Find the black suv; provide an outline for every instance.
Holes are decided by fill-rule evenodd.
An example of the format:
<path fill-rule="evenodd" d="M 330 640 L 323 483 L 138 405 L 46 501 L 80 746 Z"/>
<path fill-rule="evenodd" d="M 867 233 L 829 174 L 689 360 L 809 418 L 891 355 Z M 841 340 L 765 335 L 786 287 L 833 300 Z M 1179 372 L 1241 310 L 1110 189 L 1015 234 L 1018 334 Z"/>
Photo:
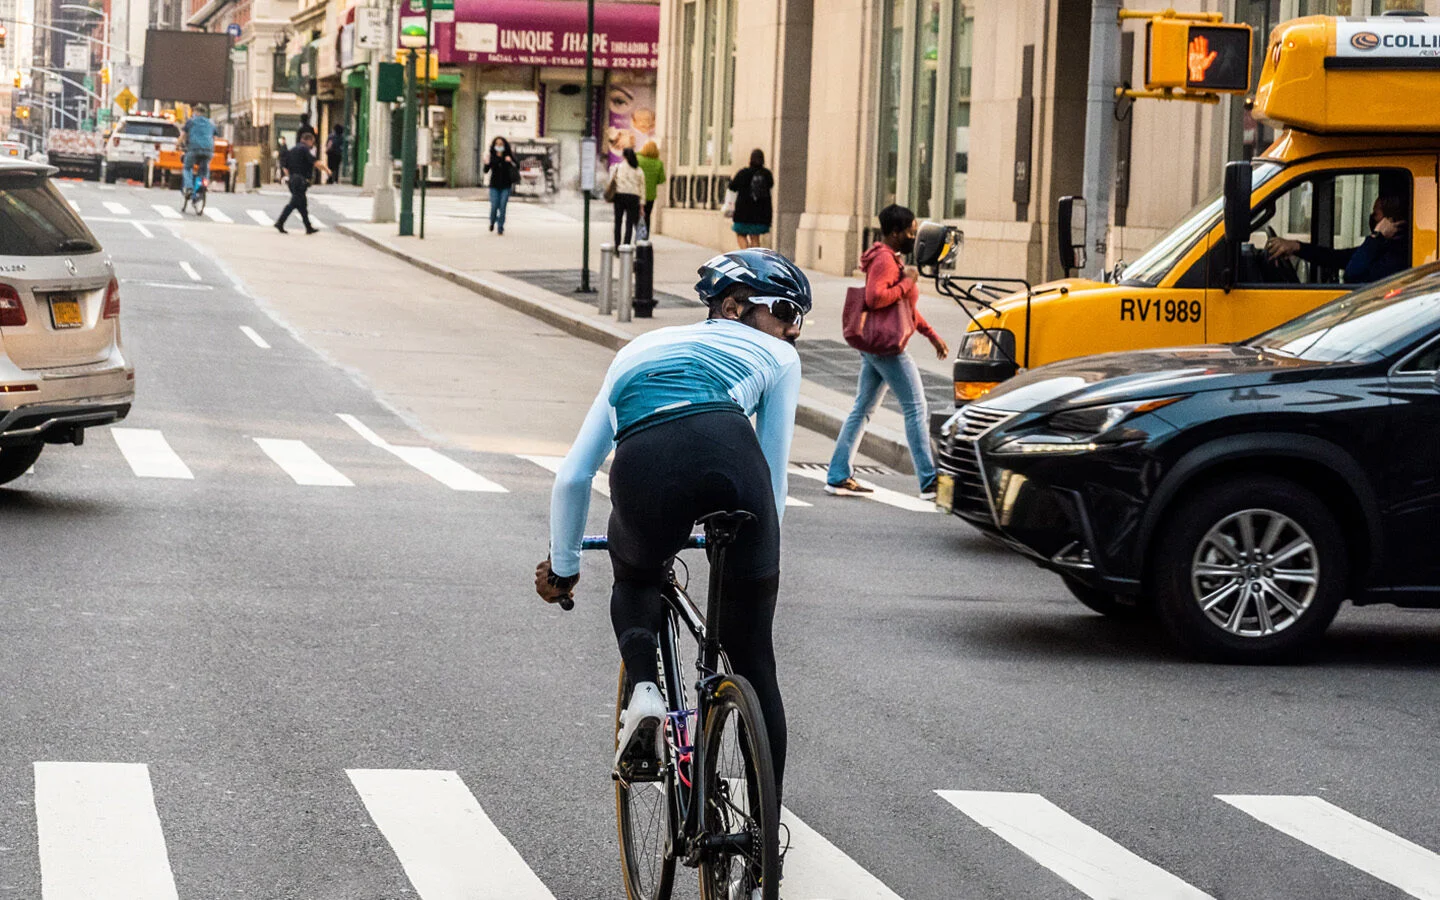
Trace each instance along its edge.
<path fill-rule="evenodd" d="M 1061 576 L 1078 599 L 1106 614 L 1127 614 L 1152 603 L 1169 632 L 1191 650 L 1212 658 L 1260 662 L 1288 655 L 1324 632 L 1343 600 L 1440 608 L 1440 265 L 1434 263 L 1359 290 L 1244 343 L 1110 354 L 1061 362 L 1028 371 L 956 413 L 941 432 L 941 505 Z"/>

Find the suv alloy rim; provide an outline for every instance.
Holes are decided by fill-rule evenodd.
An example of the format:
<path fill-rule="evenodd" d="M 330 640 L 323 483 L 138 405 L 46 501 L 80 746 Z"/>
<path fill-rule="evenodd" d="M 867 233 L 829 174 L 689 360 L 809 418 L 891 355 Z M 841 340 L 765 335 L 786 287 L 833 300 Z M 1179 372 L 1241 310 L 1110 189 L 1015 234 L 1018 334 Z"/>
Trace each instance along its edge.
<path fill-rule="evenodd" d="M 1211 622 L 1233 635 L 1250 638 L 1262 637 L 1282 631 L 1300 619 L 1310 607 L 1318 590 L 1320 571 L 1318 551 L 1312 539 L 1293 519 L 1272 510 L 1248 509 L 1229 515 L 1213 526 L 1199 542 L 1191 567 L 1191 582 L 1194 599 Z"/>

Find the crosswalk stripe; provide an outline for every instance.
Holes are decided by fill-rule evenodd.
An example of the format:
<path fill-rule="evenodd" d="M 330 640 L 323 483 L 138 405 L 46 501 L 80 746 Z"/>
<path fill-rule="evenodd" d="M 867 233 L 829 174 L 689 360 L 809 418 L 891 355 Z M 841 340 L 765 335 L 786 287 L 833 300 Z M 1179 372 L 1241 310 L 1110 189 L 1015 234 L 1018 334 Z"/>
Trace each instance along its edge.
<path fill-rule="evenodd" d="M 70 198 L 66 198 L 70 206 L 77 212 L 81 211 L 80 205 L 75 200 Z"/>
<path fill-rule="evenodd" d="M 104 201 L 103 204 L 109 212 L 115 215 L 129 215 L 130 211 L 126 206 L 120 203 L 111 201 Z"/>
<path fill-rule="evenodd" d="M 1076 819 L 1038 794 L 976 791 L 936 791 L 938 795 L 1094 900 L 1210 900 L 1214 898 L 1130 851 Z"/>
<path fill-rule="evenodd" d="M 301 440 L 253 438 L 260 448 L 298 484 L 309 486 L 354 486 L 352 481 L 321 458 L 318 454 Z"/>
<path fill-rule="evenodd" d="M 59 762 L 35 762 L 34 769 L 42 900 L 88 900 L 99 896 L 112 900 L 179 900 L 157 811 L 147 765 L 139 764 Z"/>
<path fill-rule="evenodd" d="M 553 896 L 491 820 L 454 771 L 347 769 L 347 773 L 376 825 L 393 849 L 420 900 L 554 900 Z"/>
<path fill-rule="evenodd" d="M 271 345 L 250 326 L 242 325 L 238 327 L 256 346 L 262 349 L 270 349 Z"/>
<path fill-rule="evenodd" d="M 161 431 L 153 429 L 113 427 L 108 430 L 135 475 L 140 477 L 186 479 L 194 479 L 192 472 L 168 444 Z"/>
<path fill-rule="evenodd" d="M 322 229 L 328 227 L 312 213 L 310 216 L 310 222 L 313 227 L 317 229 Z"/>
<path fill-rule="evenodd" d="M 168 219 L 181 219 L 182 215 L 179 211 L 170 206 L 158 204 L 152 204 L 152 208 L 163 218 Z"/>
<path fill-rule="evenodd" d="M 234 221 L 228 215 L 216 208 L 206 206 L 205 216 L 219 223 L 231 223 Z"/>
<path fill-rule="evenodd" d="M 1237 808 L 1263 823 L 1404 891 L 1411 896 L 1425 900 L 1440 900 L 1440 855 L 1413 843 L 1320 798 L 1311 796 L 1218 795 L 1218 799 Z"/>
<path fill-rule="evenodd" d="M 189 262 L 183 260 L 178 263 L 180 267 L 191 280 L 198 282 L 203 279 L 200 275 Z"/>
<path fill-rule="evenodd" d="M 484 477 L 429 447 L 393 445 L 386 441 L 351 414 L 337 414 L 337 416 L 370 443 L 394 455 L 418 470 L 454 490 L 471 492 L 508 493 L 506 488 Z"/>
<path fill-rule="evenodd" d="M 153 238 L 154 235 L 145 224 L 137 220 L 132 220 L 131 224 L 146 238 Z"/>
<path fill-rule="evenodd" d="M 790 810 L 782 806 L 781 821 L 789 830 L 790 845 L 785 857 L 783 890 L 786 900 L 820 900 L 825 897 L 834 900 L 902 900 L 899 896 L 824 837 L 804 823 Z"/>
<path fill-rule="evenodd" d="M 260 225 L 269 226 L 273 225 L 273 219 L 264 211 L 256 209 L 250 209 L 246 211 L 250 218 Z"/>
<path fill-rule="evenodd" d="M 926 513 L 936 513 L 935 502 L 921 500 L 916 497 L 888 489 L 860 479 L 855 479 L 862 485 L 873 489 L 874 493 L 867 495 L 863 498 L 905 510 Z M 827 477 L 826 472 L 801 469 L 793 466 L 788 469 L 791 475 L 798 476 L 825 484 Z"/>

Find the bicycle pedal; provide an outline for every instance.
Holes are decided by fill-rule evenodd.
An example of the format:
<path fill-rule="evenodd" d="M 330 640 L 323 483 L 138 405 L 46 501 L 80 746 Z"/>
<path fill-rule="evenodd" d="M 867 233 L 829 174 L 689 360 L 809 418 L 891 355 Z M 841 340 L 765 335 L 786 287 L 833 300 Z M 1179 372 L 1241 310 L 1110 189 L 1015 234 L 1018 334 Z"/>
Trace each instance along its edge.
<path fill-rule="evenodd" d="M 613 779 L 627 783 L 639 783 L 660 781 L 663 773 L 663 768 L 658 760 L 652 758 L 628 757 L 621 760 L 612 774 Z"/>

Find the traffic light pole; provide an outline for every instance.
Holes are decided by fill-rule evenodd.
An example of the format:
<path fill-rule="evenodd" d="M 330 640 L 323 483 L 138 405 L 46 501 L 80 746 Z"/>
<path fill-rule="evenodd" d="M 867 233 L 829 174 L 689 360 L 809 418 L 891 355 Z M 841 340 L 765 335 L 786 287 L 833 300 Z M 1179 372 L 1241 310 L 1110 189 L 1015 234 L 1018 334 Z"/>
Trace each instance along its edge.
<path fill-rule="evenodd" d="M 595 115 L 593 90 L 594 68 L 595 6 L 595 0 L 587 0 L 586 75 L 585 79 L 586 117 L 584 137 L 595 146 L 598 159 L 598 144 L 594 129 Z M 593 191 L 582 188 L 583 200 L 582 261 L 579 293 L 591 293 L 593 289 L 590 283 L 589 261 L 591 224 L 590 219 L 590 210 Z M 586 175 L 581 173 L 582 187 L 586 182 Z M 591 160 L 592 171 L 589 175 L 593 177 L 593 160 Z"/>
<path fill-rule="evenodd" d="M 1116 162 L 1117 124 L 1115 117 L 1116 92 L 1120 85 L 1121 0 L 1092 0 L 1082 192 L 1086 200 L 1086 234 L 1088 243 L 1085 267 L 1080 271 L 1083 277 L 1098 279 L 1106 270 L 1112 188 Z"/>
<path fill-rule="evenodd" d="M 433 0 L 425 0 L 426 22 L 426 54 L 423 99 L 425 109 L 424 120 L 428 133 L 430 122 L 429 110 L 430 100 L 430 74 L 432 62 L 433 10 Z M 426 193 L 430 161 L 434 158 L 433 135 L 427 134 L 427 159 L 425 167 L 420 176 L 420 211 L 419 238 L 424 239 L 425 233 Z"/>
<path fill-rule="evenodd" d="M 407 55 L 404 105 L 402 129 L 401 191 L 399 221 L 399 236 L 410 236 L 414 235 L 414 218 L 413 205 L 415 182 L 416 149 L 416 55 L 413 49 Z"/>

